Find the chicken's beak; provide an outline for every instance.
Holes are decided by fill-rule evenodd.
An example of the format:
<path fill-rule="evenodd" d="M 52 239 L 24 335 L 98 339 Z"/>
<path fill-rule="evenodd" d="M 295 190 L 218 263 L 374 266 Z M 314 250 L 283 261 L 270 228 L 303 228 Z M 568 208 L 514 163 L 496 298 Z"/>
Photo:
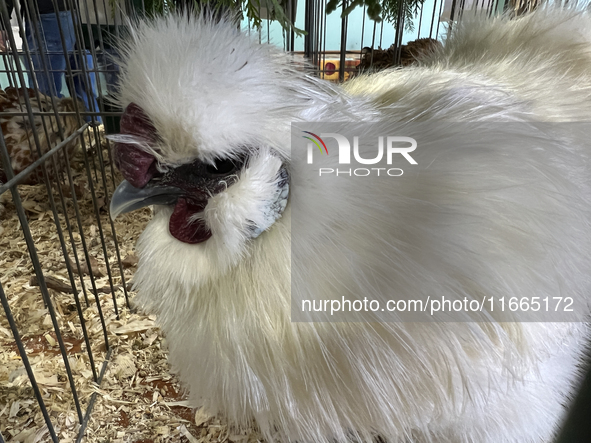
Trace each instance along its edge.
<path fill-rule="evenodd" d="M 148 183 L 144 188 L 134 188 L 128 181 L 124 180 L 117 188 L 112 196 L 110 206 L 110 214 L 112 221 L 121 214 L 129 212 L 151 205 L 169 205 L 174 204 L 184 191 L 175 187 Z"/>

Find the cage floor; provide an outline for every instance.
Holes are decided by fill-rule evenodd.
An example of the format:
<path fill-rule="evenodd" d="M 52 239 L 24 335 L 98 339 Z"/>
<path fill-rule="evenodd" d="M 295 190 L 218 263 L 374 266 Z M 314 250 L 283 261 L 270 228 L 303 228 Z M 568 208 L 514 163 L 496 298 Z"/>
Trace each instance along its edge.
<path fill-rule="evenodd" d="M 125 307 L 125 301 L 108 222 L 107 199 L 99 193 L 100 219 L 105 232 L 111 267 L 114 271 L 115 295 L 121 313 L 118 320 L 114 311 L 94 209 L 89 193 L 85 170 L 80 161 L 73 162 L 75 187 L 81 194 L 79 201 L 85 236 L 90 245 L 91 267 L 99 276 L 96 280 L 98 298 L 107 325 L 109 342 L 113 352 L 101 386 L 94 384 L 72 293 L 59 291 L 59 282 L 69 284 L 68 275 L 44 185 L 18 186 L 45 276 L 51 278 L 57 289 L 49 289 L 56 312 L 84 413 L 92 393 L 98 393 L 83 442 L 133 442 L 137 443 L 166 442 L 237 442 L 250 443 L 261 440 L 254 431 L 238 435 L 232 433 L 224 421 L 201 410 L 188 407 L 183 390 L 174 375 L 169 372 L 166 339 L 161 335 L 154 318 Z M 39 289 L 31 279 L 34 274 L 13 202 L 4 195 L 4 210 L 0 218 L 0 277 L 32 365 L 45 402 L 60 442 L 75 442 L 80 427 L 61 354 L 55 340 L 52 324 Z M 7 441 L 30 443 L 50 441 L 49 434 L 17 350 L 15 342 L 4 315 L 0 315 L 0 431 Z M 127 282 L 132 281 L 137 260 L 134 253 L 135 242 L 151 216 L 149 208 L 119 217 L 115 224 Z M 89 305 L 79 293 L 98 372 L 107 354 L 94 294 L 88 291 Z M 80 236 L 75 227 L 73 234 L 77 248 L 81 252 Z M 83 275 L 86 287 L 91 288 L 89 276 Z M 107 166 L 108 184 L 111 172 Z M 129 293 L 133 307 L 133 292 Z M 64 223 L 62 212 L 59 220 Z"/>

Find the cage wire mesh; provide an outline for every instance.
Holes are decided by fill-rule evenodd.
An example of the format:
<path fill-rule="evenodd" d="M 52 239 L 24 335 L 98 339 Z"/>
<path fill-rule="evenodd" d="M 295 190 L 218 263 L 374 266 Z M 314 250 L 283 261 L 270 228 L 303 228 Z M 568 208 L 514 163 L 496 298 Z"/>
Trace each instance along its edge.
<path fill-rule="evenodd" d="M 58 441 L 66 428 L 75 431 L 75 440 L 81 442 L 114 347 L 113 325 L 117 326 L 121 311 L 129 306 L 129 282 L 133 274 L 133 258 L 129 253 L 143 224 L 130 234 L 125 225 L 137 225 L 137 216 L 123 217 L 116 229 L 107 212 L 109 198 L 119 180 L 113 167 L 110 145 L 104 134 L 118 131 L 118 117 L 122 114 L 109 100 L 116 88 L 117 66 L 111 56 L 116 54 L 116 41 L 126 35 L 125 15 L 159 8 L 159 13 L 184 2 L 164 2 L 97 0 L 0 1 L 4 46 L 0 52 L 0 163 L 0 300 L 6 316 L 0 318 L 0 441 Z M 326 0 L 288 0 L 281 3 L 290 21 L 305 35 L 266 19 L 273 16 L 272 6 L 260 2 L 261 27 L 255 28 L 246 18 L 242 24 L 259 37 L 261 43 L 278 45 L 302 59 L 322 79 L 342 82 L 362 72 L 412 64 L 421 51 L 429 51 L 466 13 L 495 15 L 508 7 L 526 11 L 532 3 L 505 4 L 505 0 L 427 0 L 414 4 L 411 16 L 405 13 L 405 1 L 399 1 L 396 21 L 371 22 L 364 7 L 342 16 L 351 0 L 344 0 L 338 10 L 328 15 Z M 52 13 L 39 7 L 52 6 Z"/>
<path fill-rule="evenodd" d="M 278 45 L 311 63 L 313 73 L 327 80 L 342 82 L 362 72 L 370 72 L 392 67 L 407 66 L 413 63 L 421 54 L 432 50 L 464 15 L 484 15 L 491 16 L 501 13 L 507 9 L 515 9 L 520 14 L 533 8 L 532 2 L 517 0 L 411 0 L 387 2 L 395 6 L 395 14 L 379 22 L 369 19 L 366 6 L 358 7 L 345 15 L 353 1 L 344 0 L 333 13 L 327 15 L 327 2 L 323 0 L 290 0 L 281 2 L 289 19 L 298 29 L 306 32 L 298 34 L 292 30 L 286 31 L 277 23 L 267 22 L 257 30 L 261 42 Z M 261 17 L 267 17 L 270 13 L 264 8 Z"/>
<path fill-rule="evenodd" d="M 128 303 L 126 277 L 114 225 L 107 213 L 107 202 L 118 178 L 114 177 L 109 142 L 104 137 L 106 125 L 113 124 L 119 112 L 111 112 L 108 98 L 113 89 L 118 67 L 110 61 L 113 38 L 119 35 L 123 7 L 115 10 L 109 1 L 79 2 L 67 0 L 47 2 L 28 1 L 0 2 L 3 30 L 0 78 L 0 121 L 2 128 L 0 139 L 0 179 L 2 248 L 1 259 L 0 299 L 6 316 L 0 320 L 1 346 L 3 359 L 0 381 L 0 432 L 7 441 L 58 441 L 59 428 L 55 426 L 56 419 L 62 414 L 62 425 L 75 425 L 80 441 L 96 398 L 91 386 L 100 386 L 113 348 L 107 327 L 109 319 L 118 319 L 121 306 Z"/>

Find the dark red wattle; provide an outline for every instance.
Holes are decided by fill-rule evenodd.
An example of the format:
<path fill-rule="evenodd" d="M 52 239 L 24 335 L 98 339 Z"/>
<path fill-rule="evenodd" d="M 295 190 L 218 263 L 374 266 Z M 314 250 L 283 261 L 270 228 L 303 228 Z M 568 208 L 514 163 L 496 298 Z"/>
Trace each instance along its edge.
<path fill-rule="evenodd" d="M 123 143 L 116 143 L 114 149 L 114 160 L 116 165 L 126 180 L 133 186 L 139 188 L 143 188 L 157 172 L 156 167 L 156 160 L 154 156 L 137 147 L 133 144 Z M 138 105 L 131 103 L 127 107 L 121 118 L 120 127 L 120 133 L 123 135 L 130 135 L 139 141 L 151 145 L 157 141 L 157 132 L 150 119 Z"/>
<path fill-rule="evenodd" d="M 173 213 L 170 218 L 169 225 L 169 231 L 175 238 L 186 243 L 194 244 L 203 242 L 210 238 L 212 234 L 203 220 L 198 220 L 193 222 L 189 222 L 189 218 L 193 215 L 202 212 L 205 208 L 207 201 L 198 204 L 192 203 L 184 198 L 179 198 L 175 206 Z"/>

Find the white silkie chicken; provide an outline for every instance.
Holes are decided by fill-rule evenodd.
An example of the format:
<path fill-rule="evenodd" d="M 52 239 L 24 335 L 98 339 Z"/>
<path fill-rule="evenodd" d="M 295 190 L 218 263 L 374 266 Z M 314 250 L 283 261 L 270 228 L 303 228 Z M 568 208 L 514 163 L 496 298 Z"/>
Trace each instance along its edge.
<path fill-rule="evenodd" d="M 381 439 L 390 442 L 548 442 L 554 437 L 579 378 L 578 367 L 589 330 L 585 322 L 371 322 L 290 322 L 291 217 L 311 218 L 328 227 L 336 216 L 340 239 L 357 253 L 344 258 L 328 253 L 335 245 L 329 231 L 315 230 L 298 240 L 299 259 L 313 272 L 298 284 L 319 287 L 319 279 L 348 280 L 339 264 L 356 259 L 361 268 L 384 269 L 370 252 L 383 249 L 392 271 L 381 274 L 394 300 L 399 289 L 409 295 L 492 297 L 511 295 L 575 297 L 580 316 L 586 317 L 591 286 L 591 149 L 586 135 L 574 130 L 545 149 L 533 127 L 520 132 L 505 144 L 456 149 L 449 141 L 457 122 L 578 122 L 591 120 L 591 20 L 585 12 L 543 10 L 516 20 L 501 19 L 467 22 L 455 30 L 442 49 L 414 67 L 359 77 L 339 87 L 291 70 L 289 58 L 237 31 L 234 23 L 174 15 L 139 24 L 132 33 L 123 54 L 120 102 L 126 109 L 115 149 L 116 162 L 127 181 L 117 189 L 111 204 L 112 216 L 147 205 L 157 204 L 154 217 L 138 240 L 139 266 L 135 278 L 138 305 L 157 316 L 169 342 L 171 365 L 188 387 L 193 404 L 224 415 L 239 428 L 256 424 L 268 441 L 324 443 Z M 290 122 L 350 122 L 377 121 L 432 123 L 428 142 L 419 145 L 412 155 L 421 165 L 432 161 L 444 173 L 407 175 L 381 189 L 361 189 L 362 199 L 351 200 L 346 184 L 329 194 L 306 188 L 306 181 L 296 180 L 304 167 L 291 160 Z M 295 188 L 309 199 L 308 213 L 294 214 L 288 196 Z M 383 217 L 388 217 L 397 243 L 382 242 Z M 326 298 L 341 299 L 337 286 L 326 286 Z M 362 242 L 351 233 L 362 225 Z"/>

